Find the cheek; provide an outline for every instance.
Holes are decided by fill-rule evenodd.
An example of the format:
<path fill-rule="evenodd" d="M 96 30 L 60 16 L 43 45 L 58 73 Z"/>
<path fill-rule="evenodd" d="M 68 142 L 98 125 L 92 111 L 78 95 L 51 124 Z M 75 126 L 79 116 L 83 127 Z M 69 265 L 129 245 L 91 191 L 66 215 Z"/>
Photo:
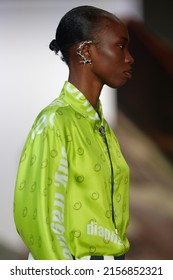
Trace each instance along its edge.
<path fill-rule="evenodd" d="M 118 74 L 119 71 L 121 66 L 123 65 L 123 57 L 122 53 L 118 53 L 120 52 L 114 50 L 106 49 L 100 56 L 100 64 L 104 67 L 108 74 L 111 74 L 111 72 L 115 74 L 116 73 Z"/>
<path fill-rule="evenodd" d="M 123 65 L 123 61 L 122 54 L 119 54 L 114 51 L 110 50 L 110 47 L 109 49 L 105 49 L 99 52 L 99 56 L 98 54 L 98 52 L 93 61 L 93 72 L 96 76 L 98 78 L 104 83 L 105 83 L 109 86 L 115 88 L 121 86 L 124 82 L 122 79 L 121 66 Z"/>
<path fill-rule="evenodd" d="M 101 60 L 104 65 L 105 63 L 105 67 L 106 65 L 110 65 L 111 61 L 112 63 L 116 63 L 114 62 L 118 59 L 117 58 L 116 54 L 108 49 L 104 51 L 101 56 Z"/>

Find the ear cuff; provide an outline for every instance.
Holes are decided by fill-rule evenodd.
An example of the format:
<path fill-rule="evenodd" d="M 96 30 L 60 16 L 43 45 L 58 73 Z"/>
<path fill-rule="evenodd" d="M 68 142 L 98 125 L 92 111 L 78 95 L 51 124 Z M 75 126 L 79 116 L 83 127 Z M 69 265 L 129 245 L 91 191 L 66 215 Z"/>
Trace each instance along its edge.
<path fill-rule="evenodd" d="M 80 62 L 80 63 L 87 64 L 87 63 L 92 64 L 92 61 L 91 60 L 86 58 L 82 53 L 82 50 L 85 44 L 90 44 L 93 42 L 91 41 L 83 41 L 85 42 L 81 43 L 77 49 L 77 53 L 82 59 Z"/>

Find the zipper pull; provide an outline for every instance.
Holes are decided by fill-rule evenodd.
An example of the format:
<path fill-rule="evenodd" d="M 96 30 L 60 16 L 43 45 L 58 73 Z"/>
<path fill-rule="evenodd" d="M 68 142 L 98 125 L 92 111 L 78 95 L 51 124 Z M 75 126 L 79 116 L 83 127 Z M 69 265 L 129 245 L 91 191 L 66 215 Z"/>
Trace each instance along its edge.
<path fill-rule="evenodd" d="M 100 128 L 98 129 L 102 137 L 105 137 L 105 127 L 104 126 L 100 126 L 102 127 L 98 127 Z"/>

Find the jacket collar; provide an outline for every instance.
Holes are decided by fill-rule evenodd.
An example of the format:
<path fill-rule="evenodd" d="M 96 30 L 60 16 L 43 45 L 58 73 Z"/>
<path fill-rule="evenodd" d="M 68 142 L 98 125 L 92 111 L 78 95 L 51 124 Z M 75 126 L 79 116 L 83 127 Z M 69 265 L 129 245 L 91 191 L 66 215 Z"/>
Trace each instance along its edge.
<path fill-rule="evenodd" d="M 100 100 L 98 102 L 98 107 L 97 105 L 98 110 L 96 111 L 87 99 L 74 85 L 67 81 L 64 84 L 64 85 L 60 94 L 60 98 L 61 98 L 65 101 L 76 111 L 82 115 L 86 118 L 87 118 L 94 121 L 101 121 L 101 123 L 104 121 L 102 107 Z"/>

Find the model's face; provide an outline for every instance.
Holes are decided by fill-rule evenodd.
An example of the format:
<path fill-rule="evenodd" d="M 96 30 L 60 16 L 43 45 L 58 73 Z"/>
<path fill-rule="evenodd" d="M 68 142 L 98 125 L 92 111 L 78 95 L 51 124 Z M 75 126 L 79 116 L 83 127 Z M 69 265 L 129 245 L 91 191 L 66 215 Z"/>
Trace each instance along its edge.
<path fill-rule="evenodd" d="M 128 50 L 129 37 L 127 29 L 122 23 L 112 21 L 104 30 L 104 31 L 99 34 L 99 42 L 97 46 L 95 46 L 95 50 L 92 57 L 92 71 L 99 83 L 108 85 L 113 88 L 117 88 L 121 86 L 125 83 L 131 78 L 132 74 L 131 66 L 133 62 L 133 59 Z"/>

